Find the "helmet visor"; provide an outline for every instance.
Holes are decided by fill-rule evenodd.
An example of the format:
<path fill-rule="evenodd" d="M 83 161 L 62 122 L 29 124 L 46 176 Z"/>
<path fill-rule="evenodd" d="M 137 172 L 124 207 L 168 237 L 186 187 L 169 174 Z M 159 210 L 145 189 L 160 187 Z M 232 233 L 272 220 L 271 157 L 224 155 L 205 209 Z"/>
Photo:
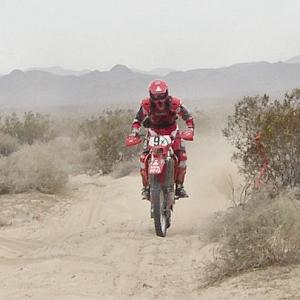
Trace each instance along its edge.
<path fill-rule="evenodd" d="M 154 94 L 150 93 L 150 96 L 151 100 L 157 101 L 158 100 L 163 100 L 167 98 L 168 94 L 167 91 L 166 93 Z"/>

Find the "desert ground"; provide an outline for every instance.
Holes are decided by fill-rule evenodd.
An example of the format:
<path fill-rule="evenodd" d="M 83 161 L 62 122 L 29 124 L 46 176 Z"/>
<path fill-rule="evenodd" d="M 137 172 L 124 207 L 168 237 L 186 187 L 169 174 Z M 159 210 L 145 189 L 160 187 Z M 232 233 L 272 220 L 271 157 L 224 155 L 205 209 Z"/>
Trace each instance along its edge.
<path fill-rule="evenodd" d="M 230 205 L 228 181 L 229 175 L 237 185 L 239 180 L 235 166 L 230 160 L 231 150 L 224 140 L 219 138 L 201 136 L 194 143 L 188 145 L 189 167 L 186 186 L 191 198 L 177 200 L 172 220 L 172 225 L 166 238 L 155 237 L 153 222 L 149 216 L 149 202 L 140 200 L 140 176 L 134 173 L 129 176 L 117 179 L 107 176 L 96 175 L 92 176 L 80 175 L 71 177 L 67 189 L 59 195 L 46 195 L 37 192 L 13 195 L 1 195 L 0 200 L 0 299 L 6 300 L 29 299 L 48 300 L 69 299 L 224 299 L 300 299 L 300 267 L 274 267 L 264 270 L 254 271 L 227 279 L 217 285 L 201 288 L 205 264 L 211 259 L 213 245 L 205 243 L 205 228 L 208 219 L 213 213 Z"/>

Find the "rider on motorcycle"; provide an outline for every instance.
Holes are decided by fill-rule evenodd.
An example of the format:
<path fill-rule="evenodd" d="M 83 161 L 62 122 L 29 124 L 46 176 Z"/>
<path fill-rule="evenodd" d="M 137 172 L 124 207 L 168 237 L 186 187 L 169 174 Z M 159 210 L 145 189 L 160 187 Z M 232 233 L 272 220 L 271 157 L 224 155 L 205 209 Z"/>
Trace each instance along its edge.
<path fill-rule="evenodd" d="M 169 96 L 167 83 L 163 80 L 155 80 L 150 83 L 148 88 L 150 96 L 142 100 L 141 105 L 132 124 L 130 135 L 135 136 L 140 135 L 141 125 L 148 128 L 148 134 L 153 135 L 157 134 L 164 135 L 172 135 L 178 142 L 179 148 L 174 151 L 179 160 L 176 182 L 176 186 L 175 195 L 180 198 L 189 197 L 183 186 L 186 170 L 186 162 L 187 158 L 185 146 L 183 140 L 180 138 L 178 126 L 176 122 L 178 115 L 184 120 L 191 134 L 194 134 L 194 122 L 192 116 L 182 103 L 182 102 L 178 97 Z M 140 173 L 141 173 L 143 186 L 142 191 L 142 199 L 150 199 L 150 192 L 146 167 L 146 160 L 148 152 L 148 143 L 146 139 L 144 144 L 143 151 L 140 157 L 141 166 Z"/>

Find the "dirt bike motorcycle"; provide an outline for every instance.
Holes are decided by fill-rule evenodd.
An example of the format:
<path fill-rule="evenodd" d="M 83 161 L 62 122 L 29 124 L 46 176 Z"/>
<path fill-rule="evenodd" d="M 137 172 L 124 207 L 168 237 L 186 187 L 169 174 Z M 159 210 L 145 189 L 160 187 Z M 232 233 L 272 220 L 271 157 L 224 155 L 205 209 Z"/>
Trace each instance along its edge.
<path fill-rule="evenodd" d="M 167 230 L 170 226 L 171 222 L 171 213 L 175 204 L 176 197 L 175 196 L 175 181 L 177 169 L 179 161 L 174 151 L 175 145 L 179 137 L 188 141 L 193 141 L 193 134 L 187 130 L 177 134 L 175 138 L 169 135 L 158 135 L 150 136 L 148 133 L 145 138 L 148 139 L 148 147 L 149 153 L 146 159 L 146 167 L 150 189 L 151 216 L 154 220 L 155 231 L 157 236 L 164 237 L 166 236 Z M 138 145 L 142 142 L 142 136 L 127 136 L 125 143 L 127 147 Z"/>

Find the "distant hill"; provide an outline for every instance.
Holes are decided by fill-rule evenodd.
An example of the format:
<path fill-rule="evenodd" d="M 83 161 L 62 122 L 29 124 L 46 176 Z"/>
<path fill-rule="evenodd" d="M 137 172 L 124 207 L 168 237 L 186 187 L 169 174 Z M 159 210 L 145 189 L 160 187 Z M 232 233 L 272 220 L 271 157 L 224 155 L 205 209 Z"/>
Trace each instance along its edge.
<path fill-rule="evenodd" d="M 264 93 L 277 94 L 291 89 L 300 86 L 300 65 L 294 65 L 282 63 L 255 62 L 257 63 L 250 63 L 236 64 L 228 67 L 216 69 L 197 69 L 184 72 L 179 72 L 171 73 L 165 77 L 173 85 L 176 92 L 181 93 L 183 97 L 189 98 L 206 97 L 213 97 L 217 98 L 224 97 L 239 97 L 245 95 L 250 95 Z"/>
<path fill-rule="evenodd" d="M 124 104 L 138 105 L 141 98 L 146 96 L 149 82 L 158 76 L 136 72 L 123 65 L 117 65 L 108 71 L 92 71 L 79 76 L 71 75 L 62 76 L 39 70 L 23 71 L 15 70 L 8 74 L 0 77 L 0 103 L 1 107 L 14 106 L 51 106 L 99 104 L 109 104 L 113 105 Z M 163 77 L 167 80 L 170 86 L 170 93 L 183 98 L 186 102 L 198 101 L 199 105 L 214 105 L 220 103 L 230 103 L 245 95 L 253 95 L 266 93 L 278 95 L 300 86 L 300 64 L 257 62 L 251 63 L 238 64 L 223 68 L 211 69 L 198 69 L 186 71 L 174 71 Z"/>
<path fill-rule="evenodd" d="M 293 57 L 285 61 L 287 63 L 292 64 L 296 64 L 300 63 L 300 55 Z"/>
<path fill-rule="evenodd" d="M 91 72 L 91 70 L 86 69 L 77 71 L 73 70 L 64 69 L 64 68 L 57 66 L 53 66 L 55 67 L 49 67 L 39 68 L 37 67 L 28 69 L 28 71 L 41 71 L 48 72 L 53 74 L 62 76 L 73 75 L 78 76 Z"/>
<path fill-rule="evenodd" d="M 155 68 L 150 71 L 145 71 L 137 69 L 131 69 L 132 71 L 144 74 L 160 76 L 165 76 L 172 72 L 175 72 L 176 70 L 168 68 Z"/>
<path fill-rule="evenodd" d="M 155 75 L 156 73 L 156 75 L 165 76 L 172 72 L 176 72 L 177 70 L 172 69 L 168 68 L 156 68 L 152 70 L 151 69 L 150 73 Z"/>
<path fill-rule="evenodd" d="M 47 72 L 37 70 L 27 71 L 15 70 L 8 74 L 0 77 L 0 105 L 5 106 L 29 106 L 76 105 L 80 105 L 100 103 L 113 104 L 118 102 L 125 103 L 131 100 L 144 95 L 145 87 L 153 77 L 133 72 L 125 66 L 117 65 L 109 71 L 100 72 L 96 70 L 79 76 L 72 75 L 62 76 Z"/>

